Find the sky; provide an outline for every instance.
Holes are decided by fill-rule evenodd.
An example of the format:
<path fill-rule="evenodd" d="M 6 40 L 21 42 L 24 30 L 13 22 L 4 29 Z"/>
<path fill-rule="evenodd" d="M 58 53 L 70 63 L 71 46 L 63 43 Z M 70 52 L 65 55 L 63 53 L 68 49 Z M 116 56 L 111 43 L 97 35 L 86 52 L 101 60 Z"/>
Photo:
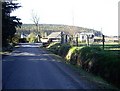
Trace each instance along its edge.
<path fill-rule="evenodd" d="M 19 2 L 22 7 L 13 12 L 11 15 L 15 15 L 20 18 L 23 24 L 34 24 L 32 20 L 32 11 L 33 11 L 38 15 L 40 19 L 39 24 L 58 24 L 71 25 L 93 29 L 104 32 L 103 33 L 103 34 L 108 35 L 118 35 L 118 4 L 119 0 L 18 0 L 13 2 Z"/>

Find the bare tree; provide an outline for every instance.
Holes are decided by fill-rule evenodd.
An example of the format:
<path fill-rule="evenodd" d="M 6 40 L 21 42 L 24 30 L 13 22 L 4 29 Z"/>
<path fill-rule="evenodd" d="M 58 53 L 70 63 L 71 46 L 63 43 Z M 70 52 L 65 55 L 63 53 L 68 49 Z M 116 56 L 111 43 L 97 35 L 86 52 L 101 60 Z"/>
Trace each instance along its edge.
<path fill-rule="evenodd" d="M 38 33 L 39 29 L 39 21 L 40 19 L 37 13 L 36 13 L 33 9 L 31 14 L 32 16 L 32 20 L 34 23 L 36 27 Z"/>
<path fill-rule="evenodd" d="M 39 32 L 39 21 L 40 19 L 38 14 L 37 14 L 33 9 L 31 14 L 32 16 L 32 20 L 34 23 L 35 24 L 38 36 L 38 43 L 40 40 L 40 35 L 38 34 Z"/>

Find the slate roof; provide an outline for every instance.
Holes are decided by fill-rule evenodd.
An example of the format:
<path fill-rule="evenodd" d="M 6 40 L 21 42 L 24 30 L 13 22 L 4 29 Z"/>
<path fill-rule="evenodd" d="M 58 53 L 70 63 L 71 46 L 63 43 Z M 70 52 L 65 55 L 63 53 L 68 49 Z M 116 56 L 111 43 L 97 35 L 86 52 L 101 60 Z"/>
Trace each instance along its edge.
<path fill-rule="evenodd" d="M 46 37 L 48 38 L 61 38 L 61 32 L 52 32 L 51 34 Z"/>

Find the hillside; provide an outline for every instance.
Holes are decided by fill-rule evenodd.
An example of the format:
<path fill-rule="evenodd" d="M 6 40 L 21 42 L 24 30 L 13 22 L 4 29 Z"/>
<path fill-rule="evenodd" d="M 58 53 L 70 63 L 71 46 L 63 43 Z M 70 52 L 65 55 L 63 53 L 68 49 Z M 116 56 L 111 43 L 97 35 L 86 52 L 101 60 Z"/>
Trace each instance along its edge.
<path fill-rule="evenodd" d="M 71 35 L 77 32 L 93 32 L 96 34 L 94 35 L 98 35 L 97 36 L 101 34 L 101 32 L 93 29 L 84 28 L 84 27 L 73 26 L 65 25 L 51 24 L 39 24 L 39 32 L 47 32 L 47 34 L 48 34 L 54 31 L 63 31 L 70 34 Z M 17 28 L 17 32 L 21 32 L 19 33 L 23 32 L 28 33 L 35 31 L 36 31 L 36 26 L 33 24 L 23 24 L 21 28 Z"/>

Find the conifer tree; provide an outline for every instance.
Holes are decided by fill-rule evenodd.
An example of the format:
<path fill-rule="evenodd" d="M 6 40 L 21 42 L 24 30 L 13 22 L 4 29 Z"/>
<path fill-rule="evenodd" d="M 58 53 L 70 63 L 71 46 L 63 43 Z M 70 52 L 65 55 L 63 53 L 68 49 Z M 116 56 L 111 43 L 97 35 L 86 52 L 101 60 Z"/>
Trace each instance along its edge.
<path fill-rule="evenodd" d="M 10 13 L 15 10 L 19 8 L 20 7 L 22 7 L 18 4 L 20 3 L 15 3 L 7 1 L 8 2 L 2 2 L 2 46 L 4 47 L 9 46 L 7 45 L 11 42 L 12 38 L 14 35 L 16 31 L 16 27 L 19 27 L 23 24 L 19 21 L 22 19 L 18 18 L 16 17 L 18 16 L 10 16 Z"/>

